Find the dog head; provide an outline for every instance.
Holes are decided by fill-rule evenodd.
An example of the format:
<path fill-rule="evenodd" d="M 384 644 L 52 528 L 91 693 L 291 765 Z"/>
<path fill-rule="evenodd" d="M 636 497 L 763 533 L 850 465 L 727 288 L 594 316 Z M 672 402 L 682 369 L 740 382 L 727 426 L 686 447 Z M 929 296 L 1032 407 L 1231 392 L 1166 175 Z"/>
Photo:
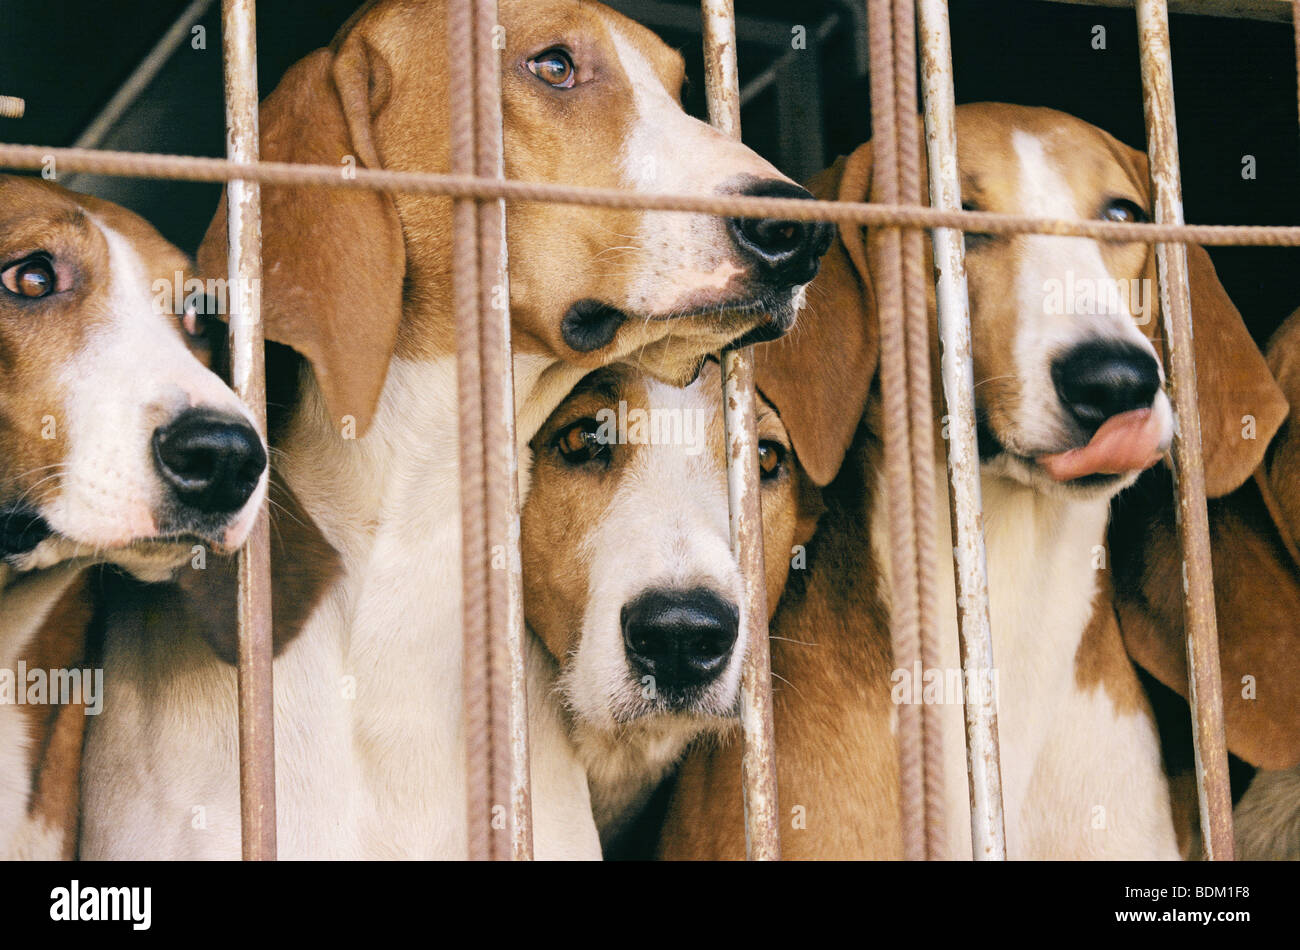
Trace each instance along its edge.
<path fill-rule="evenodd" d="M 659 378 L 681 385 L 697 372 L 703 355 L 749 333 L 753 339 L 784 333 L 833 233 L 824 225 L 512 202 L 507 205 L 510 299 L 516 350 L 591 368 L 626 358 Z M 678 100 L 684 73 L 681 58 L 645 29 L 595 2 L 507 0 L 500 5 L 501 72 L 506 174 L 515 179 L 661 192 L 803 196 L 807 194 L 742 145 L 685 114 Z M 294 188 L 264 188 L 267 334 L 308 357 L 334 420 L 350 414 L 364 432 L 393 354 L 423 360 L 452 352 L 450 324 L 452 201 L 435 196 Z M 378 2 L 366 6 L 344 27 L 332 46 L 296 63 L 262 107 L 262 158 L 356 168 L 446 172 L 449 167 L 449 104 L 465 94 L 475 77 L 466 60 L 447 52 L 444 2 Z M 205 272 L 219 270 L 224 251 L 224 213 L 219 211 L 198 258 Z"/>
<path fill-rule="evenodd" d="M 745 643 L 741 573 L 730 548 L 725 454 L 718 365 L 709 360 L 697 381 L 684 389 L 673 388 L 618 366 L 589 374 L 541 428 L 532 443 L 534 455 L 532 486 L 522 515 L 525 612 L 529 624 L 560 662 L 563 699 L 579 723 L 608 731 L 642 727 L 686 737 L 734 715 Z M 769 607 L 774 608 L 786 580 L 790 550 L 801 516 L 798 476 L 784 427 L 769 405 L 759 399 L 758 416 L 763 523 Z"/>
<path fill-rule="evenodd" d="M 976 402 L 983 469 L 1049 494 L 1080 498 L 1113 495 L 1161 457 L 1172 439 L 1174 420 L 1164 385 L 1162 323 L 1155 280 L 1155 258 L 1149 246 L 1040 235 L 1006 236 L 967 234 L 966 247 Z M 962 202 L 970 209 L 1069 219 L 1141 221 L 1150 217 L 1151 205 L 1146 157 L 1085 122 L 1054 110 L 978 103 L 957 109 Z M 759 348 L 759 384 L 787 421 L 801 461 L 821 485 L 834 476 L 868 400 L 879 350 L 872 263 L 879 248 L 848 225 L 808 294 L 809 315 L 790 338 Z M 1207 488 L 1212 495 L 1230 490 L 1250 475 L 1287 408 L 1202 249 L 1188 247 Z M 812 190 L 861 201 L 871 192 L 871 144 L 867 144 L 823 175 Z M 1256 418 L 1258 439 L 1243 438 L 1243 415 Z M 929 319 L 935 320 L 931 286 Z"/>
<path fill-rule="evenodd" d="M 261 438 L 233 392 L 201 362 L 195 317 L 173 311 L 173 283 L 189 271 L 188 260 L 141 219 L 119 207 L 33 179 L 3 177 L 0 186 L 0 560 L 22 570 L 76 557 L 108 559 L 145 575 L 170 570 L 198 542 L 224 553 L 244 543 L 266 489 L 266 450 Z"/>

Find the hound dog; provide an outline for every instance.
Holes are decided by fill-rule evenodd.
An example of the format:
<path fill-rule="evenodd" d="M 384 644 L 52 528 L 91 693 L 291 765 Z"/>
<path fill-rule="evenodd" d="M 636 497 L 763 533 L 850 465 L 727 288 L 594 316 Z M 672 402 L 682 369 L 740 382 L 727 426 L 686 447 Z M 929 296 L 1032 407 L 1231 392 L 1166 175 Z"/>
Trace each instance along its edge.
<path fill-rule="evenodd" d="M 248 415 L 232 392 L 202 364 L 197 322 L 158 304 L 174 298 L 153 284 L 191 272 L 188 260 L 139 217 L 117 206 L 34 179 L 2 176 L 0 185 L 0 858 L 71 858 L 76 842 L 79 767 L 85 717 L 104 710 L 103 681 L 86 664 L 85 635 L 91 613 L 88 568 L 96 562 L 112 562 L 145 579 L 160 579 L 195 557 L 194 546 L 226 553 L 242 544 L 266 490 L 266 450 Z"/>
<path fill-rule="evenodd" d="M 285 417 L 272 433 L 280 473 L 321 537 L 305 551 L 286 544 L 274 555 L 273 584 L 296 565 L 336 562 L 301 585 L 291 631 L 276 622 L 276 739 L 279 848 L 284 857 L 464 857 L 466 850 L 459 565 L 456 369 L 451 301 L 451 200 L 437 196 L 270 187 L 263 192 L 266 334 L 302 356 L 302 367 L 269 371 Z M 586 372 L 616 360 L 632 361 L 665 382 L 681 385 L 695 377 L 705 354 L 739 337 L 766 338 L 786 330 L 832 236 L 824 226 L 513 202 L 507 209 L 517 432 L 526 481 L 528 440 Z M 511 178 L 655 191 L 807 196 L 751 151 L 685 114 L 679 103 L 682 59 L 644 28 L 593 2 L 508 0 L 501 4 L 505 172 Z M 111 623 L 106 649 L 109 689 L 139 701 L 112 703 L 88 735 L 84 854 L 95 857 L 233 857 L 239 853 L 234 673 L 197 633 L 128 608 L 122 637 Z M 448 103 L 471 77 L 446 49 L 443 2 L 382 2 L 365 5 L 331 44 L 293 66 L 261 108 L 261 154 L 265 159 L 405 170 L 448 169 Z M 546 701 L 554 664 L 533 644 L 528 659 L 535 847 L 539 857 L 599 856 L 584 771 L 572 752 L 558 708 Z M 225 215 L 219 210 L 198 257 L 206 270 L 222 270 Z"/>
<path fill-rule="evenodd" d="M 587 771 L 596 823 L 606 846 L 625 830 L 691 741 L 735 727 L 741 663 L 748 648 L 741 573 L 730 547 L 719 364 L 711 361 L 689 388 L 670 387 L 623 367 L 601 369 L 585 378 L 533 437 L 533 484 L 521 521 L 526 620 L 559 663 L 558 689 L 579 758 Z M 772 408 L 760 397 L 756 408 L 768 604 L 775 605 L 786 578 L 795 545 L 811 533 L 816 498 L 799 496 L 788 436 Z"/>
<path fill-rule="evenodd" d="M 1152 715 L 1115 626 L 1104 546 L 1109 500 L 1166 451 L 1174 426 L 1161 366 L 1151 250 L 1141 244 L 1105 244 L 1081 238 L 974 235 L 966 237 L 995 681 L 985 684 L 997 698 L 1008 854 L 1020 858 L 1174 858 L 1179 856 Z M 774 700 L 785 854 L 796 857 L 899 857 L 893 704 L 906 701 L 941 701 L 949 856 L 971 855 L 961 693 L 929 696 L 958 669 L 954 583 L 948 558 L 938 566 L 941 678 L 915 683 L 912 671 L 891 670 L 887 623 L 890 577 L 878 390 L 873 388 L 878 351 L 872 266 L 875 250 L 857 229 L 844 228 L 823 275 L 809 292 L 809 318 L 796 336 L 761 348 L 757 378 L 789 431 L 800 468 L 825 492 L 829 511 L 809 548 L 809 573 L 791 582 L 774 620 L 773 670 L 790 683 Z M 957 109 L 962 195 L 970 208 L 1053 217 L 1129 221 L 1146 219 L 1150 203 L 1146 157 L 1085 122 L 1052 110 L 978 103 Z M 1240 416 L 1250 410 L 1266 435 L 1278 426 L 1286 406 L 1202 250 L 1189 247 L 1207 483 L 1214 492 L 1242 483 L 1259 461 L 1263 443 L 1241 438 Z M 733 747 L 692 751 L 682 769 L 660 850 L 668 857 L 741 857 L 745 848 L 738 786 L 740 749 Z M 870 144 L 826 172 L 813 191 L 858 201 L 871 191 Z M 946 483 L 936 484 L 935 551 L 951 546 Z"/>
<path fill-rule="evenodd" d="M 1216 612 L 1220 643 L 1225 725 L 1229 751 L 1260 770 L 1236 808 L 1239 858 L 1300 856 L 1300 824 L 1296 776 L 1300 760 L 1300 632 L 1294 620 L 1300 612 L 1300 445 L 1294 418 L 1254 433 L 1255 407 L 1242 404 L 1241 429 L 1269 446 L 1252 479 L 1209 503 Z M 1126 644 L 1135 660 L 1166 686 L 1186 697 L 1187 681 L 1178 542 L 1167 477 L 1149 477 L 1118 504 L 1110 541 L 1115 558 L 1118 617 Z M 1270 339 L 1265 358 L 1289 405 L 1300 403 L 1300 315 L 1288 318 Z M 1168 755 L 1177 765 L 1189 759 L 1185 736 Z M 1198 832 L 1195 809 L 1187 807 L 1184 825 L 1192 841 Z M 1194 777 L 1188 768 L 1182 779 L 1189 804 L 1195 802 Z"/>

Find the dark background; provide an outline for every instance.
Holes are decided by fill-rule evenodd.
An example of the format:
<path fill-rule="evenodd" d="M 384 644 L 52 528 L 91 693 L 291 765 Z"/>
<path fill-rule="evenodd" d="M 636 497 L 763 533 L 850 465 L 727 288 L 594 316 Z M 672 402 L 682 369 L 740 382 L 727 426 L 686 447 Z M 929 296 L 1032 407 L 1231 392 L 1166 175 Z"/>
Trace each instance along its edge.
<path fill-rule="evenodd" d="M 1197 223 L 1300 224 L 1300 165 L 1293 35 L 1287 23 L 1173 14 L 1171 19 L 1177 114 L 1187 220 Z M 1000 100 L 1059 108 L 1098 124 L 1131 145 L 1144 144 L 1134 11 L 1031 0 L 952 0 L 952 27 L 957 101 Z M 747 85 L 784 55 L 787 64 L 773 84 L 749 99 L 743 116 L 746 141 L 795 178 L 804 178 L 870 136 L 861 0 L 738 0 L 741 78 Z M 25 119 L 0 121 L 0 141 L 70 146 L 189 2 L 185 0 L 0 0 L 0 94 L 23 96 L 28 106 Z M 218 3 L 200 21 L 206 31 L 206 50 L 185 43 L 102 143 L 107 148 L 218 156 L 224 149 Z M 1300 301 L 1300 249 L 1222 248 L 1211 252 L 1222 278 L 1260 343 Z M 259 77 L 265 94 L 293 61 L 327 42 L 358 4 L 356 0 L 265 0 L 258 4 Z M 139 210 L 185 250 L 194 250 L 217 202 L 217 186 L 76 176 L 72 184 Z M 616 0 L 611 4 L 650 25 L 688 57 L 687 109 L 704 115 L 698 5 L 691 0 Z M 806 26 L 810 48 L 790 53 L 791 27 Z M 1241 159 L 1256 156 L 1257 178 L 1243 181 Z M 1091 48 L 1095 25 L 1106 27 L 1106 50 Z"/>

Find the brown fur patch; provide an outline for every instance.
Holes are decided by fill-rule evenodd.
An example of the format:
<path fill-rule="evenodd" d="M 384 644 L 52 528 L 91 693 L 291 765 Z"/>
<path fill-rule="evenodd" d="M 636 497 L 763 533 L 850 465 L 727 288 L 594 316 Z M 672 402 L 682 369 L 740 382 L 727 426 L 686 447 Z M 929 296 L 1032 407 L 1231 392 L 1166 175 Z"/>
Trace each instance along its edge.
<path fill-rule="evenodd" d="M 32 781 L 28 812 L 47 826 L 62 830 L 64 845 L 63 859 L 75 858 L 79 813 L 80 764 L 86 717 L 84 702 L 63 704 L 54 702 L 52 695 L 47 705 L 27 705 L 22 708 L 29 720 L 33 743 Z M 86 662 L 86 632 L 94 610 L 87 572 L 83 572 L 67 589 L 32 640 L 30 648 L 22 658 L 30 669 L 49 670 L 82 668 Z"/>

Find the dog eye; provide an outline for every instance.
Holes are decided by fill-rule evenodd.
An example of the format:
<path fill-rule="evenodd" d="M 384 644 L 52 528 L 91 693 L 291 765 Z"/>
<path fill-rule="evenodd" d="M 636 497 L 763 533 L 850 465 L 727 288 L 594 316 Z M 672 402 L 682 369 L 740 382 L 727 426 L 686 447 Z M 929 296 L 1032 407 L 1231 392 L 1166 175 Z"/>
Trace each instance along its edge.
<path fill-rule="evenodd" d="M 1103 207 L 1101 215 L 1103 220 L 1125 223 L 1143 223 L 1148 221 L 1147 213 L 1135 203 L 1126 199 L 1112 199 Z"/>
<path fill-rule="evenodd" d="M 30 299 L 46 297 L 56 290 L 56 277 L 52 261 L 42 256 L 38 256 L 18 263 L 5 270 L 0 276 L 0 281 L 7 290 L 16 295 Z"/>
<path fill-rule="evenodd" d="M 559 432 L 554 441 L 554 446 L 566 463 L 576 466 L 598 461 L 608 465 L 610 458 L 610 446 L 600 438 L 599 425 L 595 419 L 587 418 L 571 424 Z"/>
<path fill-rule="evenodd" d="M 562 49 L 550 49 L 527 61 L 527 68 L 542 81 L 555 88 L 571 88 L 575 85 L 576 71 L 570 55 Z"/>
<path fill-rule="evenodd" d="M 759 457 L 760 479 L 769 480 L 775 478 L 780 474 L 786 451 L 785 447 L 777 442 L 764 440 L 760 442 L 758 452 Z"/>

